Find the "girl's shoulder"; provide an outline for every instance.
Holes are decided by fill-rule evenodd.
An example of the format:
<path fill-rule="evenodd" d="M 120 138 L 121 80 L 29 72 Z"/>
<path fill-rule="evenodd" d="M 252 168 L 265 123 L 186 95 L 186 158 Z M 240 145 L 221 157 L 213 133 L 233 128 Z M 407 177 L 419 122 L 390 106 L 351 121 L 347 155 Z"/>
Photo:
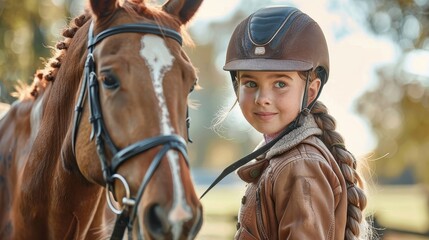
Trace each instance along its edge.
<path fill-rule="evenodd" d="M 277 155 L 272 158 L 270 162 L 277 164 L 286 165 L 292 162 L 299 160 L 318 160 L 327 162 L 333 158 L 329 151 L 320 139 L 315 136 L 310 136 L 292 148 L 287 151 Z"/>
<path fill-rule="evenodd" d="M 312 171 L 317 170 L 330 172 L 333 171 L 332 164 L 335 160 L 329 151 L 326 147 L 321 140 L 314 136 L 311 136 L 306 139 L 288 151 L 273 157 L 269 162 L 270 171 L 273 176 L 283 174 L 282 172 L 287 171 L 293 174 L 300 174 L 299 171 L 306 171 L 304 170 Z"/>

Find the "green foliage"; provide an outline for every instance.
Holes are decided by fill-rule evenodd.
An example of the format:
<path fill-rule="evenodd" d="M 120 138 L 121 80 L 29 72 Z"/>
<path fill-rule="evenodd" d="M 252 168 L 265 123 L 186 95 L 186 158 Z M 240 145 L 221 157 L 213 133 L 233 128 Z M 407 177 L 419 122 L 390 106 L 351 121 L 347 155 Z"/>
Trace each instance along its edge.
<path fill-rule="evenodd" d="M 394 41 L 402 48 L 405 50 L 410 50 L 416 48 L 421 48 L 428 47 L 429 23 L 429 1 L 425 0 L 379 0 L 375 1 L 357 0 L 353 0 L 357 3 L 364 9 L 368 27 L 376 34 L 389 36 Z"/>
<path fill-rule="evenodd" d="M 426 173 L 429 169 L 429 88 L 429 76 L 421 76 L 408 72 L 404 67 L 407 54 L 418 49 L 424 49 L 425 54 L 429 54 L 429 1 L 425 0 L 393 0 L 383 0 L 379 1 L 354 1 L 361 5 L 365 11 L 368 25 L 373 32 L 379 35 L 388 36 L 394 41 L 403 52 L 397 62 L 391 65 L 380 68 L 378 72 L 378 86 L 361 96 L 358 102 L 358 112 L 368 119 L 378 140 L 378 144 L 374 154 L 377 160 L 372 162 L 376 175 L 382 177 L 391 178 L 398 177 L 407 169 L 412 169 L 418 181 L 429 183 L 429 177 Z M 417 62 L 413 63 L 429 66 L 429 62 L 425 63 Z M 418 61 L 427 61 L 423 58 Z"/>
<path fill-rule="evenodd" d="M 1 89 L 0 96 L 0 101 L 9 103 L 14 100 L 9 94 L 14 88 L 18 80 L 25 82 L 29 82 L 33 79 L 33 75 L 37 69 L 43 67 L 44 61 L 40 59 L 46 59 L 50 57 L 51 53 L 50 47 L 55 44 L 54 39 L 58 39 L 58 34 L 65 25 L 66 13 L 65 7 L 61 5 L 57 6 L 53 4 L 51 0 L 25 0 L 21 1 L 3 0 L 0 6 L 0 84 Z"/>
<path fill-rule="evenodd" d="M 378 144 L 375 153 L 375 157 L 385 156 L 373 162 L 373 168 L 378 176 L 387 177 L 397 177 L 403 172 L 405 168 L 411 167 L 417 175 L 419 179 L 429 182 L 426 172 L 429 168 L 428 164 L 429 148 L 429 89 L 418 81 L 404 82 L 392 73 L 394 73 L 392 68 L 380 69 L 379 76 L 379 85 L 374 89 L 364 94 L 360 99 L 358 105 L 358 112 L 365 116 L 369 121 L 378 140 Z"/>

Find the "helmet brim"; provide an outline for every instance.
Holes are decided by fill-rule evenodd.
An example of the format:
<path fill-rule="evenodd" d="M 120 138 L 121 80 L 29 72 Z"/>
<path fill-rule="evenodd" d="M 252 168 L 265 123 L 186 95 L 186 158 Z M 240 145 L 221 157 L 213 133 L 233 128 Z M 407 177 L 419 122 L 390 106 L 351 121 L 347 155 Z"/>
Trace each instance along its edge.
<path fill-rule="evenodd" d="M 224 65 L 223 69 L 226 71 L 307 71 L 313 69 L 313 64 L 308 62 L 293 60 L 284 60 L 270 59 L 266 59 L 260 58 L 262 59 L 244 59 L 234 60 L 229 62 Z"/>

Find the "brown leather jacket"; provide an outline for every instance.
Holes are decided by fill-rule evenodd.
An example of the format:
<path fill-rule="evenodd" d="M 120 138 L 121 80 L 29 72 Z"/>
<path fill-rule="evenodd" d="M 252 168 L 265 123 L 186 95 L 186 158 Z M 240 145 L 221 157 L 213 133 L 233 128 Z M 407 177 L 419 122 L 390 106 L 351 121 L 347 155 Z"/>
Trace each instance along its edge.
<path fill-rule="evenodd" d="M 248 183 L 245 195 L 242 200 L 235 239 L 246 240 L 263 239 L 276 240 L 274 239 L 322 240 L 326 239 L 335 240 L 344 239 L 347 210 L 347 201 L 345 181 L 340 169 L 330 152 L 317 136 L 321 134 L 321 130 L 317 126 L 312 115 L 308 115 L 302 127 L 294 130 L 279 141 L 266 153 L 255 161 L 240 168 L 237 173 L 241 179 Z"/>

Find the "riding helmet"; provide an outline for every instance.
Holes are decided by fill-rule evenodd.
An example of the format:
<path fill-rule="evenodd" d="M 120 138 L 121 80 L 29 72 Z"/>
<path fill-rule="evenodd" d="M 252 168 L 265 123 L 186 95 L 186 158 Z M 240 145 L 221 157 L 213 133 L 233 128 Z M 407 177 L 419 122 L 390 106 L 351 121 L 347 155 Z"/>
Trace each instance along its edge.
<path fill-rule="evenodd" d="M 257 11 L 245 19 L 237 26 L 232 35 L 228 46 L 224 70 L 230 71 L 235 91 L 237 90 L 236 72 L 240 70 L 255 71 L 304 71 L 315 70 L 322 82 L 322 86 L 327 82 L 329 71 L 329 55 L 326 40 L 320 26 L 308 15 L 293 7 L 282 7 L 269 7 L 261 9 Z"/>

